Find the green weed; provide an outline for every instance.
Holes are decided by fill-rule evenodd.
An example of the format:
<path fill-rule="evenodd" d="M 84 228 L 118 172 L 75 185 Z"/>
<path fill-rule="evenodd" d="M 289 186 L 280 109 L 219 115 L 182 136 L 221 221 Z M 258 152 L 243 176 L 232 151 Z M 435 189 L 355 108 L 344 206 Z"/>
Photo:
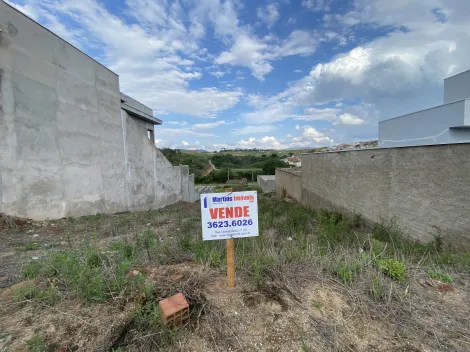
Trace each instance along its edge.
<path fill-rule="evenodd" d="M 431 261 L 433 261 L 437 264 L 449 265 L 454 267 L 457 270 L 461 271 L 470 270 L 470 253 L 459 253 L 443 252 L 445 253 L 440 253 L 435 257 L 431 258 Z"/>
<path fill-rule="evenodd" d="M 350 266 L 343 264 L 336 269 L 336 274 L 341 281 L 345 284 L 351 284 L 353 280 L 353 271 Z"/>
<path fill-rule="evenodd" d="M 25 341 L 26 351 L 29 352 L 46 352 L 48 349 L 44 339 L 41 335 L 37 334 Z"/>
<path fill-rule="evenodd" d="M 144 282 L 141 275 L 134 277 L 126 277 L 132 266 L 132 255 L 134 252 L 127 244 L 121 245 L 112 244 L 113 251 L 102 251 L 95 246 L 82 246 L 71 250 L 55 252 L 40 260 L 33 260 L 23 266 L 23 274 L 29 278 L 47 278 L 61 283 L 60 287 L 66 289 L 68 293 L 73 295 L 87 302 L 102 302 L 127 290 L 132 291 L 140 288 Z"/>
<path fill-rule="evenodd" d="M 137 329 L 141 331 L 145 331 L 158 332 L 157 338 L 159 347 L 171 346 L 173 344 L 180 334 L 178 329 L 172 329 L 166 326 L 162 321 L 159 304 L 155 300 L 151 299 L 137 307 L 134 313 L 133 321 Z"/>
<path fill-rule="evenodd" d="M 384 259 L 382 260 L 377 260 L 376 263 L 383 273 L 388 276 L 395 280 L 400 281 L 405 281 L 406 279 L 406 268 L 404 263 L 400 261 L 393 259 Z"/>
<path fill-rule="evenodd" d="M 22 251 L 30 251 L 40 249 L 40 247 L 41 247 L 39 243 L 30 241 L 24 245 L 17 248 L 17 250 Z"/>
<path fill-rule="evenodd" d="M 321 302 L 317 301 L 314 300 L 312 303 L 312 304 L 317 310 L 321 310 L 323 306 L 323 304 Z"/>
<path fill-rule="evenodd" d="M 15 290 L 13 294 L 17 301 L 21 301 L 28 300 L 38 304 L 43 304 L 51 306 L 57 303 L 60 299 L 60 295 L 58 291 L 55 287 L 51 285 L 47 287 L 41 287 L 31 283 L 29 286 Z"/>
<path fill-rule="evenodd" d="M 374 299 L 378 300 L 382 300 L 382 299 L 384 295 L 384 284 L 381 278 L 376 276 L 375 275 L 372 279 L 371 284 L 369 289 L 369 293 Z"/>
<path fill-rule="evenodd" d="M 309 352 L 310 350 L 309 346 L 307 344 L 303 338 L 302 336 L 301 341 L 301 348 L 302 352 Z"/>
<path fill-rule="evenodd" d="M 452 283 L 453 281 L 452 277 L 448 274 L 435 271 L 431 269 L 430 268 L 427 272 L 428 276 L 433 279 L 438 280 L 444 283 Z"/>
<path fill-rule="evenodd" d="M 148 260 L 152 260 L 152 255 L 151 255 L 158 243 L 158 239 L 157 239 L 155 234 L 153 230 L 148 229 L 138 236 L 137 241 L 137 247 L 143 249 L 146 253 L 148 257 Z"/>

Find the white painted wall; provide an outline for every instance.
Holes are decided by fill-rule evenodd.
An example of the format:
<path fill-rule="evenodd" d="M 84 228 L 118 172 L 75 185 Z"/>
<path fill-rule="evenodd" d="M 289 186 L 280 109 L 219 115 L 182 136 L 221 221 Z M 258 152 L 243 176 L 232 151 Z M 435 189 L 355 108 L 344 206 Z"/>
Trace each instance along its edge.
<path fill-rule="evenodd" d="M 378 141 L 380 147 L 396 147 L 424 145 L 466 143 L 470 142 L 470 71 L 466 71 L 458 75 L 448 78 L 444 82 L 444 105 L 439 106 L 379 122 L 379 137 Z"/>
<path fill-rule="evenodd" d="M 391 119 L 379 122 L 379 147 L 394 147 L 459 143 L 466 143 L 470 142 L 470 100 L 462 100 L 456 102 L 417 112 Z"/>
<path fill-rule="evenodd" d="M 444 80 L 444 104 L 465 99 L 470 99 L 470 70 L 457 74 Z"/>

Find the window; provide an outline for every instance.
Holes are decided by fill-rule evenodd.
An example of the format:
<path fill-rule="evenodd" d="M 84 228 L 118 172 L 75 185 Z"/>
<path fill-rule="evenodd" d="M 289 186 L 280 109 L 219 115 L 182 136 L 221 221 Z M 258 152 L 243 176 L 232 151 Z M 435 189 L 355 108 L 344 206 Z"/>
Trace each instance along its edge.
<path fill-rule="evenodd" d="M 148 132 L 147 137 L 148 135 L 149 140 L 153 141 L 154 144 L 154 132 L 155 131 L 151 130 L 146 131 Z"/>

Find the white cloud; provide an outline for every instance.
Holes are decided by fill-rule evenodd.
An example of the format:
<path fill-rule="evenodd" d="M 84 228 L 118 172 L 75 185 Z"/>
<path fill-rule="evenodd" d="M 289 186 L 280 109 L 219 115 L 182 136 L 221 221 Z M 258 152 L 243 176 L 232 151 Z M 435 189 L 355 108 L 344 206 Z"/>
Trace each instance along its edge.
<path fill-rule="evenodd" d="M 304 125 L 304 130 L 302 136 L 308 139 L 311 139 L 318 143 L 325 142 L 331 143 L 332 141 L 333 140 L 326 136 L 322 133 L 318 131 L 314 128 L 310 126 L 306 125 L 305 127 Z"/>
<path fill-rule="evenodd" d="M 335 124 L 356 125 L 360 125 L 364 123 L 364 120 L 358 117 L 348 113 L 343 113 L 345 114 L 341 114 L 338 118 L 334 123 Z"/>
<path fill-rule="evenodd" d="M 224 77 L 223 76 L 227 73 L 223 71 L 212 71 L 214 72 L 210 72 L 208 73 L 218 78 Z"/>
<path fill-rule="evenodd" d="M 302 70 L 298 69 L 297 69 L 293 71 L 295 72 L 293 73 L 299 73 L 304 72 Z"/>
<path fill-rule="evenodd" d="M 223 51 L 215 61 L 216 64 L 227 64 L 244 66 L 250 68 L 254 76 L 262 80 L 264 75 L 268 74 L 273 68 L 266 59 L 264 53 L 268 47 L 265 43 L 255 38 L 251 37 L 246 34 L 241 34 L 236 39 L 230 51 Z"/>
<path fill-rule="evenodd" d="M 262 103 L 257 109 L 252 112 L 245 113 L 242 115 L 244 119 L 247 123 L 254 124 L 268 124 L 284 120 L 289 117 L 293 114 L 294 105 L 292 104 L 280 102 L 275 102 L 265 107 Z"/>
<path fill-rule="evenodd" d="M 234 145 L 214 145 L 215 149 L 224 147 L 227 148 L 232 148 L 236 147 L 244 149 L 258 148 L 259 149 L 278 149 L 299 148 L 329 145 L 333 143 L 333 139 L 321 132 L 310 126 L 306 125 L 298 128 L 302 130 L 302 135 L 294 137 L 290 134 L 286 136 L 289 140 L 279 140 L 273 136 L 265 136 L 261 138 L 250 137 L 246 140 L 240 140 Z"/>
<path fill-rule="evenodd" d="M 188 125 L 188 122 L 184 121 L 165 121 L 165 124 L 170 124 L 184 126 Z"/>
<path fill-rule="evenodd" d="M 189 143 L 185 141 L 181 141 L 183 142 L 181 144 L 186 147 L 189 146 Z"/>
<path fill-rule="evenodd" d="M 333 143 L 333 139 L 325 135 L 324 133 L 320 132 L 311 126 L 306 125 L 302 127 L 303 131 L 301 135 L 292 138 L 290 144 L 289 142 L 289 147 L 293 148 L 298 147 L 311 147 L 327 145 Z M 300 125 L 298 129 L 300 131 Z"/>
<path fill-rule="evenodd" d="M 277 129 L 277 127 L 273 125 L 248 125 L 244 127 L 239 129 L 238 129 L 233 132 L 233 134 L 237 135 L 248 134 L 255 134 L 268 133 L 273 131 Z"/>
<path fill-rule="evenodd" d="M 328 11 L 331 9 L 330 4 L 333 0 L 302 0 L 301 5 L 312 11 Z"/>
<path fill-rule="evenodd" d="M 246 149 L 256 148 L 261 149 L 283 149 L 287 148 L 287 145 L 282 143 L 272 136 L 266 136 L 258 139 L 253 137 L 252 137 L 247 140 L 240 140 L 237 144 L 238 147 Z"/>
<path fill-rule="evenodd" d="M 275 22 L 279 19 L 280 15 L 278 9 L 278 4 L 274 3 L 270 3 L 272 4 L 268 4 L 265 8 L 258 8 L 257 10 L 257 14 L 258 18 L 262 21 L 269 27 L 273 26 Z"/>
<path fill-rule="evenodd" d="M 163 90 L 156 92 L 149 91 L 144 93 L 139 93 L 137 87 L 135 95 L 144 103 L 146 103 L 153 107 L 155 113 L 165 113 L 172 112 L 190 115 L 197 117 L 215 117 L 221 111 L 231 108 L 237 104 L 243 94 L 241 91 L 220 91 L 215 88 L 206 88 L 199 90 L 181 90 L 177 89 L 165 91 Z"/>
<path fill-rule="evenodd" d="M 166 138 L 170 137 L 186 135 L 190 136 L 207 137 L 213 137 L 216 135 L 209 133 L 201 132 L 197 132 L 190 129 L 184 128 L 162 128 L 158 127 L 155 129 L 155 133 L 157 136 Z"/>
<path fill-rule="evenodd" d="M 308 121 L 317 121 L 321 120 L 333 122 L 337 120 L 337 116 L 341 111 L 340 109 L 328 108 L 322 109 L 316 108 L 310 107 L 312 108 L 306 108 L 303 115 L 296 115 L 293 120 Z"/>
<path fill-rule="evenodd" d="M 221 121 L 219 121 L 211 123 L 206 123 L 196 124 L 192 125 L 192 128 L 195 129 L 210 129 L 218 127 L 227 123 L 223 120 Z"/>
<path fill-rule="evenodd" d="M 296 130 L 300 130 L 300 125 L 296 124 L 298 125 L 295 125 Z"/>
<path fill-rule="evenodd" d="M 262 81 L 264 80 L 264 76 L 270 73 L 274 69 L 270 62 L 288 56 L 313 54 L 319 41 L 318 36 L 313 32 L 302 30 L 294 30 L 286 37 L 281 39 L 271 35 L 260 38 L 243 29 L 239 29 L 233 33 L 232 45 L 230 49 L 222 52 L 214 61 L 217 64 L 223 64 L 243 66 L 250 69 L 254 77 Z"/>

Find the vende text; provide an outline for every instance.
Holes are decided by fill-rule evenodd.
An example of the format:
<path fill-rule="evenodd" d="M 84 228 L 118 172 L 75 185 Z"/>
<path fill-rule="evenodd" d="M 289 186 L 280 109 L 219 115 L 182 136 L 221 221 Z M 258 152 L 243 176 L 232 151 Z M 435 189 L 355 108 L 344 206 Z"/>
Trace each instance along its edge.
<path fill-rule="evenodd" d="M 211 219 L 219 219 L 249 217 L 249 206 L 244 206 L 242 207 L 235 207 L 217 208 L 213 208 L 209 209 Z"/>

